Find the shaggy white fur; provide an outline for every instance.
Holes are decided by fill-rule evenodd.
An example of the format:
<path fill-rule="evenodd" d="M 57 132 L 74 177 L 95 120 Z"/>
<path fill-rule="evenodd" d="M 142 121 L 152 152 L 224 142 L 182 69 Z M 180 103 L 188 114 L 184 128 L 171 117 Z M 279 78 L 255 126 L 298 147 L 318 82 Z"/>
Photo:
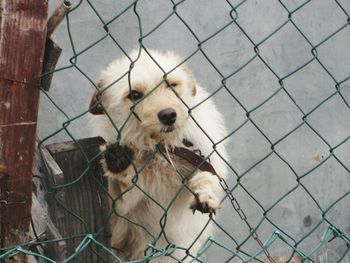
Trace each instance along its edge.
<path fill-rule="evenodd" d="M 197 170 L 187 162 L 170 152 L 175 147 L 184 147 L 184 138 L 194 144 L 190 150 L 199 149 L 205 157 L 213 152 L 213 144 L 221 140 L 227 135 L 223 120 L 212 99 L 206 100 L 210 94 L 197 83 L 187 66 L 181 64 L 181 59 L 172 52 L 163 53 L 150 50 L 151 58 L 144 50 L 140 54 L 135 50 L 130 57 L 137 60 L 131 68 L 129 59 L 125 58 L 114 61 L 102 72 L 98 87 L 102 94 L 102 103 L 108 114 L 102 112 L 98 105 L 95 92 L 90 107 L 90 112 L 94 114 L 91 119 L 91 126 L 95 135 L 101 136 L 110 144 L 120 140 L 119 144 L 133 150 L 133 164 L 123 171 L 111 172 L 106 164 L 106 160 L 102 160 L 103 168 L 108 179 L 108 191 L 115 201 L 110 204 L 116 212 L 111 221 L 111 229 L 112 235 L 111 246 L 116 248 L 116 254 L 124 260 L 133 260 L 143 258 L 149 243 L 157 241 L 154 245 L 159 248 L 166 248 L 169 243 L 176 245 L 177 249 L 171 255 L 184 263 L 192 258 L 186 255 L 186 249 L 194 257 L 203 243 L 213 233 L 211 224 L 207 225 L 204 232 L 200 235 L 209 218 L 207 213 L 197 211 L 194 215 L 190 208 L 203 207 L 210 211 L 219 210 L 219 201 L 222 191 L 217 177 L 208 172 Z M 214 152 L 210 157 L 210 161 L 220 177 L 226 178 L 227 173 L 226 166 L 220 157 L 227 158 L 223 141 L 215 147 L 220 156 Z M 159 153 L 150 159 L 158 144 L 162 144 L 169 151 L 166 158 Z M 161 257 L 151 262 L 178 262 L 170 257 Z M 181 176 L 186 176 L 194 171 L 187 181 Z M 144 227 L 130 223 L 126 218 Z M 159 115 L 165 115 L 165 122 Z M 195 106 L 205 100 L 198 108 Z M 177 173 L 175 167 L 182 175 Z"/>

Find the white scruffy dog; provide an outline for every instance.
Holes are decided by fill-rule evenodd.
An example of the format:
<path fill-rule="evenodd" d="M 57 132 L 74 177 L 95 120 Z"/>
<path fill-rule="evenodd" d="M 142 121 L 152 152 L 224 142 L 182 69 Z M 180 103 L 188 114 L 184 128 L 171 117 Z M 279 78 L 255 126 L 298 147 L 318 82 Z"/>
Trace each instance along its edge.
<path fill-rule="evenodd" d="M 133 51 L 130 56 L 134 63 L 127 58 L 116 60 L 103 71 L 96 91 L 92 98 L 89 111 L 93 114 L 92 125 L 95 134 L 103 137 L 108 143 L 102 148 L 106 152 L 101 162 L 105 173 L 108 178 L 108 191 L 113 199 L 110 203 L 114 212 L 111 221 L 111 230 L 112 234 L 111 245 L 120 260 L 133 260 L 145 258 L 155 258 L 150 262 L 186 262 L 196 256 L 199 249 L 212 233 L 212 224 L 207 224 L 209 217 L 220 207 L 219 200 L 223 193 L 218 179 L 212 172 L 205 169 L 199 169 L 184 158 L 175 153 L 174 149 L 187 149 L 207 157 L 219 176 L 226 178 L 227 170 L 222 158 L 226 159 L 226 153 L 222 139 L 227 135 L 223 120 L 207 91 L 197 83 L 191 73 L 178 56 L 171 52 L 145 51 Z M 165 251 L 167 256 L 157 257 Z"/>

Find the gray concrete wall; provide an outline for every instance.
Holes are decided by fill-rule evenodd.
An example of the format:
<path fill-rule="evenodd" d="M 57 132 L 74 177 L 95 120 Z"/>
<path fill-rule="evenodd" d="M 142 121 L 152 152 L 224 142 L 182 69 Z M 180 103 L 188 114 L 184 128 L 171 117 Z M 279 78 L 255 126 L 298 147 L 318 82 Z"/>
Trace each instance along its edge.
<path fill-rule="evenodd" d="M 319 107 L 315 107 L 336 91 L 334 82 L 340 82 L 350 76 L 350 26 L 345 28 L 317 48 L 319 61 L 327 68 L 328 74 L 316 60 L 286 78 L 285 77 L 313 58 L 310 45 L 316 45 L 347 23 L 350 10 L 349 0 L 338 1 L 344 10 L 333 0 L 314 0 L 292 14 L 292 20 L 308 39 L 310 44 L 290 22 L 259 46 L 259 54 L 269 65 L 275 74 L 258 58 L 228 79 L 226 85 L 242 106 L 223 90 L 214 97 L 226 119 L 228 129 L 232 131 L 247 120 L 245 109 L 250 112 L 251 120 L 230 137 L 230 163 L 238 175 L 243 175 L 233 194 L 239 201 L 253 227 L 261 221 L 263 209 L 268 210 L 267 217 L 274 225 L 265 219 L 257 232 L 264 242 L 278 228 L 289 235 L 282 235 L 291 243 L 299 242 L 298 247 L 305 253 L 310 252 L 320 241 L 327 228 L 326 222 L 322 220 L 322 210 L 330 209 L 326 214 L 326 219 L 344 232 L 349 239 L 350 226 L 349 195 L 330 208 L 331 204 L 350 191 L 350 179 L 349 142 L 345 141 L 330 156 L 330 149 L 342 142 L 350 135 L 350 112 L 346 103 L 350 103 L 350 81 L 345 81 L 340 85 L 343 98 L 337 93 Z M 93 86 L 85 76 L 96 82 L 100 71 L 114 59 L 123 55 L 112 39 L 108 37 L 77 57 L 76 65 L 56 73 L 49 95 L 70 119 L 80 115 L 87 110 Z M 254 47 L 238 27 L 233 23 L 202 45 L 202 50 L 220 72 L 222 77 L 201 53 L 197 52 L 188 62 L 198 81 L 212 91 L 219 87 L 224 76 L 230 75 L 255 55 Z M 288 13 L 277 0 L 248 0 L 238 7 L 238 23 L 255 43 L 259 43 L 288 19 Z M 231 21 L 229 4 L 222 0 L 187 0 L 177 7 L 178 13 L 200 40 L 204 40 Z M 142 41 L 147 48 L 175 51 L 186 58 L 197 48 L 198 42 L 182 22 L 174 15 Z M 69 17 L 71 34 L 75 52 L 79 53 L 105 35 L 102 23 L 87 2 L 83 1 Z M 135 12 L 131 8 L 109 25 L 110 32 L 127 53 L 138 46 L 140 30 Z M 170 1 L 158 0 L 138 1 L 136 10 L 142 22 L 142 31 L 144 36 L 171 13 L 173 6 Z M 38 132 L 41 140 L 59 130 L 67 119 L 43 94 L 41 98 Z M 226 199 L 216 221 L 238 242 L 242 242 L 247 235 L 247 229 Z M 316 262 L 337 262 L 348 248 L 342 239 L 338 238 L 324 246 L 311 258 Z M 132 1 L 93 0 L 92 4 L 106 23 L 129 5 Z M 49 141 L 60 141 L 71 137 L 80 138 L 88 136 L 85 114 L 68 125 L 68 133 L 64 130 L 49 139 Z M 56 34 L 56 40 L 64 50 L 58 67 L 71 66 L 69 59 L 74 55 L 67 29 L 67 23 L 63 22 Z M 206 254 L 208 262 L 225 262 L 231 254 L 213 244 Z M 292 250 L 279 239 L 270 248 L 272 255 L 286 255 Z M 234 241 L 218 228 L 215 240 L 225 246 L 235 250 Z M 253 239 L 241 246 L 244 251 L 255 253 L 259 247 Z M 292 11 L 305 1 L 281 1 Z M 231 188 L 237 185 L 236 175 L 232 171 L 229 183 Z M 271 209 L 273 204 L 293 189 L 293 191 Z M 286 91 L 281 90 L 278 78 L 282 79 Z M 58 1 L 50 0 L 51 11 Z M 295 177 L 305 175 L 298 185 Z M 302 117 L 311 111 L 306 123 Z M 275 154 L 271 150 L 271 143 L 275 145 Z M 341 262 L 349 262 L 348 255 Z M 248 169 L 262 159 L 252 170 Z M 230 1 L 234 6 L 240 1 Z M 83 71 L 87 76 L 82 75 L 77 68 Z M 313 229 L 313 233 L 303 239 Z M 266 101 L 274 93 L 274 97 Z M 262 134 L 268 137 L 270 143 Z"/>

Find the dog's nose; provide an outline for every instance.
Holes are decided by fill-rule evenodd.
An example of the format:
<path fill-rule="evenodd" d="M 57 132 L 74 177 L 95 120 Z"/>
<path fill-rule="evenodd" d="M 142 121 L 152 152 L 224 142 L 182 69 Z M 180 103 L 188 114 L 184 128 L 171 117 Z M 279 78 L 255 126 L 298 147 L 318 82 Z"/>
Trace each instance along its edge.
<path fill-rule="evenodd" d="M 175 122 L 177 118 L 177 114 L 175 110 L 172 108 L 167 108 L 162 110 L 158 113 L 158 117 L 161 122 L 165 125 L 171 125 Z"/>

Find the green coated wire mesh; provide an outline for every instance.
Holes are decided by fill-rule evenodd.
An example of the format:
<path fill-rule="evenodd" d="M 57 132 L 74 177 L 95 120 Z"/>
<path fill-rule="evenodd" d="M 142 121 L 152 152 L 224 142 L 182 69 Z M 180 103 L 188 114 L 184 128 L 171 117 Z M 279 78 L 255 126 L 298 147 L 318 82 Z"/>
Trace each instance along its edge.
<path fill-rule="evenodd" d="M 225 16 L 229 18 L 213 32 L 195 30 L 181 10 L 192 0 L 167 1 L 167 14 L 160 18 L 157 24 L 145 29 L 140 12 L 147 4 L 140 0 L 132 1 L 106 18 L 96 6 L 95 1 L 81 0 L 75 4 L 66 18 L 66 30 L 72 55 L 66 65 L 56 69 L 54 73 L 75 69 L 93 88 L 97 82 L 77 61 L 87 53 L 94 52 L 94 48 L 106 40 L 111 41 L 124 56 L 129 57 L 122 37 L 132 37 L 137 39 L 139 49 L 152 49 L 147 40 L 162 31 L 163 25 L 176 20 L 194 40 L 182 63 L 186 63 L 199 54 L 220 81 L 213 83 L 211 98 L 224 93 L 225 102 L 235 104 L 243 114 L 224 140 L 232 140 L 232 150 L 241 143 L 234 139 L 249 128 L 254 130 L 253 141 L 268 150 L 259 153 L 243 166 L 226 160 L 231 173 L 222 202 L 228 222 L 219 217 L 210 218 L 208 222 L 215 225 L 219 236 L 209 237 L 198 253 L 189 255 L 190 262 L 203 262 L 200 256 L 205 255 L 213 262 L 219 262 L 209 254 L 219 253 L 221 262 L 247 262 L 254 258 L 267 263 L 264 248 L 273 256 L 286 255 L 287 263 L 295 256 L 299 256 L 303 262 L 348 262 L 350 246 L 349 224 L 343 223 L 349 221 L 349 211 L 343 209 L 349 206 L 350 180 L 350 163 L 343 156 L 348 147 L 350 131 L 342 132 L 337 131 L 337 123 L 329 120 L 330 131 L 337 134 L 337 140 L 330 139 L 320 128 L 315 119 L 320 119 L 319 109 L 323 107 L 334 107 L 335 103 L 348 111 L 350 107 L 346 89 L 350 78 L 349 61 L 345 54 L 336 61 L 337 66 L 333 66 L 323 54 L 338 48 L 334 41 L 344 34 L 349 34 L 350 10 L 346 1 L 330 0 L 333 10 L 328 12 L 337 12 L 342 22 L 331 27 L 331 31 L 324 33 L 322 28 L 307 29 L 297 21 L 303 10 L 319 5 L 319 1 L 268 1 L 278 11 L 276 23 L 262 27 L 261 31 L 252 33 L 245 20 L 240 19 L 257 3 L 253 0 L 225 1 Z M 227 50 L 228 54 L 239 52 L 246 54 L 245 61 L 223 69 L 217 65 L 215 55 L 207 52 L 207 46 L 214 42 L 226 30 L 234 30 L 247 44 L 247 49 L 236 51 L 234 44 Z M 290 66 L 282 68 L 266 55 L 275 38 L 286 28 L 293 31 L 299 40 L 287 39 L 282 41 L 303 46 L 306 51 L 302 59 Z M 99 240 L 101 229 L 96 232 L 87 232 L 77 236 L 64 236 L 63 240 L 80 239 L 80 244 L 63 262 L 85 262 L 79 255 L 86 250 L 97 256 L 99 262 L 108 262 L 107 258 L 92 248 L 100 247 L 108 255 L 113 255 L 113 249 Z M 91 15 L 96 16 L 101 30 L 86 42 L 84 47 L 77 48 L 70 17 L 79 13 L 82 5 L 87 6 Z M 249 67 L 261 69 L 268 75 L 267 91 L 261 90 L 253 96 L 232 87 L 242 73 L 249 70 L 249 74 L 260 74 Z M 60 127 L 42 140 L 43 145 L 62 132 L 76 143 L 76 138 L 69 128 L 88 114 L 88 109 L 75 115 L 68 114 L 66 110 L 56 103 L 50 92 L 42 90 L 42 95 L 66 118 Z M 309 160 L 305 157 L 312 165 L 305 165 L 300 169 L 300 158 L 290 158 L 291 154 L 285 147 L 289 144 L 296 144 L 302 133 L 312 134 L 313 142 L 303 141 L 323 150 Z M 30 248 L 43 244 L 59 242 L 61 240 L 34 240 L 29 243 L 0 249 L 0 260 L 9 259 L 17 254 L 22 253 L 35 256 L 40 262 L 57 262 L 47 256 Z M 296 78 L 307 86 L 315 78 L 324 78 L 327 91 L 321 96 L 310 95 L 306 103 L 296 93 L 291 80 Z M 149 244 L 144 258 L 133 262 L 142 262 L 161 257 L 172 257 L 171 253 L 177 248 L 175 243 L 159 248 L 156 242 Z M 86 155 L 86 170 L 71 183 L 46 185 L 48 194 L 56 198 L 57 190 L 79 184 L 88 173 L 91 166 L 100 156 L 91 158 Z M 295 220 L 293 225 L 281 223 L 282 213 L 303 209 L 303 205 L 310 207 L 313 220 L 308 216 Z M 137 36 L 123 36 L 111 29 L 114 23 L 122 23 L 119 28 L 128 26 L 125 14 L 131 14 L 137 26 Z M 266 122 L 262 121 L 261 114 L 267 105 L 284 104 L 293 109 L 288 113 L 283 109 Z M 268 125 L 286 118 L 286 114 L 292 114 L 293 122 L 281 125 L 280 129 L 269 129 Z M 75 217 L 80 224 L 86 224 L 85 219 L 74 211 L 66 211 Z M 327 189 L 317 188 L 323 179 L 333 192 L 332 199 Z M 264 168 L 268 159 L 275 165 L 272 171 L 275 175 L 267 176 L 271 171 Z M 241 219 L 245 216 L 252 227 L 251 232 Z M 268 201 L 264 195 L 269 191 L 273 192 L 273 200 Z M 285 186 L 276 176 L 288 176 Z M 254 239 L 255 233 L 259 234 L 263 249 Z M 292 203 L 297 195 L 305 204 Z M 230 112 L 225 112 L 227 119 L 238 117 Z M 258 173 L 261 178 L 254 183 L 248 178 L 257 178 Z M 254 10 L 256 17 L 270 14 L 259 14 L 259 10 Z M 278 189 L 274 188 L 275 180 L 279 180 Z M 295 231 L 298 225 L 303 225 L 300 231 Z M 264 183 L 267 191 L 259 191 L 265 186 L 258 183 Z M 309 92 L 319 92 L 316 87 Z M 244 213 L 240 213 L 237 207 L 241 207 Z M 326 250 L 329 256 L 322 258 Z M 298 55 L 291 50 L 291 56 Z M 346 122 L 347 116 L 340 116 Z M 173 258 L 176 263 L 182 259 Z M 328 175 L 316 177 L 320 173 Z M 289 205 L 295 209 L 285 209 Z M 122 127 L 115 127 L 117 132 Z M 290 214 L 282 216 L 294 217 Z M 124 34 L 126 29 L 120 29 Z"/>

